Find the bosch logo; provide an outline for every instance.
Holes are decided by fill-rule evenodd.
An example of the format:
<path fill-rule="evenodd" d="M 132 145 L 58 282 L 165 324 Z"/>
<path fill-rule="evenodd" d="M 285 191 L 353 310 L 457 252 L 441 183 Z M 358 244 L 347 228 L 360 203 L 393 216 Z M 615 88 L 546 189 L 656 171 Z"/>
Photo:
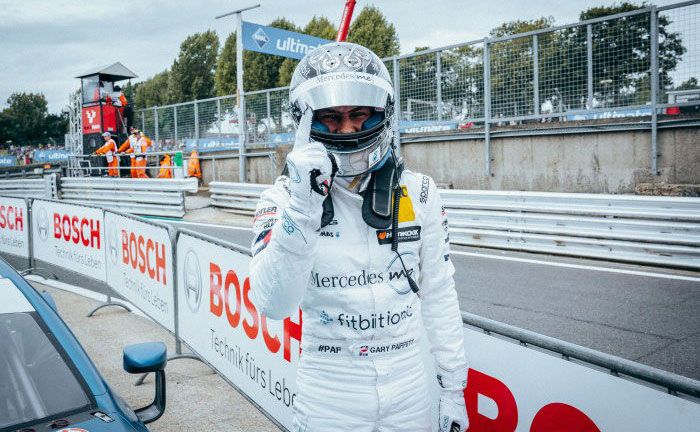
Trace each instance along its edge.
<path fill-rule="evenodd" d="M 269 38 L 263 30 L 264 29 L 260 28 L 255 32 L 253 33 L 252 37 L 253 41 L 257 44 L 259 48 L 263 48 L 269 41 L 270 40 Z"/>
<path fill-rule="evenodd" d="M 189 250 L 185 257 L 184 266 L 185 294 L 189 308 L 194 313 L 196 313 L 200 307 L 202 295 L 202 285 L 200 265 L 197 255 L 193 250 Z"/>
<path fill-rule="evenodd" d="M 42 240 L 42 241 L 46 241 L 48 237 L 49 227 L 49 220 L 45 208 L 41 207 L 38 213 L 37 224 L 39 236 Z"/>
<path fill-rule="evenodd" d="M 119 257 L 119 238 L 117 232 L 116 225 L 110 225 L 108 233 L 108 252 L 113 265 L 116 265 Z"/>

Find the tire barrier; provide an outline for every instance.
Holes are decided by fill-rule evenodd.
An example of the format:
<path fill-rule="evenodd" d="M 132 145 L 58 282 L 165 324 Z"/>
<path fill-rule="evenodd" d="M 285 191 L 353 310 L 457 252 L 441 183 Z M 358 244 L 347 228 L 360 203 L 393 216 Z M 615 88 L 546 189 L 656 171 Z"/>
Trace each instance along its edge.
<path fill-rule="evenodd" d="M 295 379 L 302 335 L 301 310 L 283 320 L 267 320 L 249 299 L 250 283 L 248 275 L 249 249 L 184 229 L 177 229 L 134 216 L 100 208 L 40 199 L 21 200 L 0 196 L 0 252 L 5 257 L 24 257 L 33 265 L 46 265 L 84 276 L 95 282 L 86 288 L 106 287 L 107 293 L 128 302 L 175 336 L 176 358 L 196 358 L 206 363 L 284 430 L 290 430 L 297 389 Z M 471 424 L 469 431 L 519 431 L 542 432 L 567 429 L 585 432 L 608 431 L 692 431 L 700 422 L 700 382 L 473 315 L 463 313 L 466 356 L 469 362 L 465 400 Z M 431 392 L 436 406 L 438 393 L 427 334 L 420 338 Z M 182 353 L 183 343 L 192 353 Z"/>

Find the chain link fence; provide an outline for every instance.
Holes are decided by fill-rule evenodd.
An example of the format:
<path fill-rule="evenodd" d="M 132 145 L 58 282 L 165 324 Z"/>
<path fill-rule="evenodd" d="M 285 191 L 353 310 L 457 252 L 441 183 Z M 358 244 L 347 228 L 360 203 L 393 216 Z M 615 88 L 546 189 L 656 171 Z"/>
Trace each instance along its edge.
<path fill-rule="evenodd" d="M 652 130 L 652 166 L 656 170 L 655 133 L 658 116 L 700 116 L 700 40 L 700 0 L 695 0 L 662 7 L 649 6 L 630 12 L 510 36 L 482 39 L 441 48 L 384 59 L 390 74 L 394 77 L 401 133 L 457 133 L 464 132 L 484 134 L 487 158 L 490 159 L 489 138 L 493 127 L 526 125 L 530 128 L 576 125 L 583 121 L 628 117 L 646 117 Z M 236 95 L 145 109 L 139 113 L 142 130 L 165 148 L 181 144 L 214 150 L 237 149 L 239 132 Z M 292 141 L 293 123 L 287 108 L 288 87 L 245 92 L 247 148 L 268 147 Z"/>

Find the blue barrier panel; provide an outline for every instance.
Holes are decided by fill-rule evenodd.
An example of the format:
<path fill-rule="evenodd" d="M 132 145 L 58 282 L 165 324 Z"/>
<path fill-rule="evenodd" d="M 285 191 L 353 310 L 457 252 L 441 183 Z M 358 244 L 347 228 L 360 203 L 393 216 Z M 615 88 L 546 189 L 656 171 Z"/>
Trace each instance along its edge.
<path fill-rule="evenodd" d="M 16 166 L 17 164 L 17 158 L 13 155 L 3 155 L 5 156 L 0 156 L 0 166 L 4 167 L 11 166 Z"/>
<path fill-rule="evenodd" d="M 33 162 L 40 162 L 38 163 L 46 162 L 57 163 L 67 161 L 70 155 L 69 151 L 63 150 L 35 150 L 33 156 Z"/>

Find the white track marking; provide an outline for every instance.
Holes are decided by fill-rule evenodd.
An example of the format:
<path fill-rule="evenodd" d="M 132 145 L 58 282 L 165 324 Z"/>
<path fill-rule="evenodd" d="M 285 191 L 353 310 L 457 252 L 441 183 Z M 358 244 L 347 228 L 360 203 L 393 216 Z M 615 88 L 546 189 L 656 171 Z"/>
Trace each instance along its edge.
<path fill-rule="evenodd" d="M 252 230 L 252 227 L 231 226 L 229 225 L 220 225 L 204 223 L 184 221 L 174 221 L 170 220 L 160 219 L 162 222 L 175 224 L 192 225 L 207 227 L 216 228 L 230 229 L 235 230 L 246 230 L 248 231 Z"/>
<path fill-rule="evenodd" d="M 642 276 L 670 279 L 696 282 L 700 282 L 700 277 L 685 276 L 641 271 L 623 269 L 600 267 L 568 263 L 546 261 L 524 258 L 486 254 L 471 252 L 457 251 L 451 250 L 450 254 L 478 257 L 479 258 L 487 258 L 528 263 L 542 265 L 597 271 Z"/>

